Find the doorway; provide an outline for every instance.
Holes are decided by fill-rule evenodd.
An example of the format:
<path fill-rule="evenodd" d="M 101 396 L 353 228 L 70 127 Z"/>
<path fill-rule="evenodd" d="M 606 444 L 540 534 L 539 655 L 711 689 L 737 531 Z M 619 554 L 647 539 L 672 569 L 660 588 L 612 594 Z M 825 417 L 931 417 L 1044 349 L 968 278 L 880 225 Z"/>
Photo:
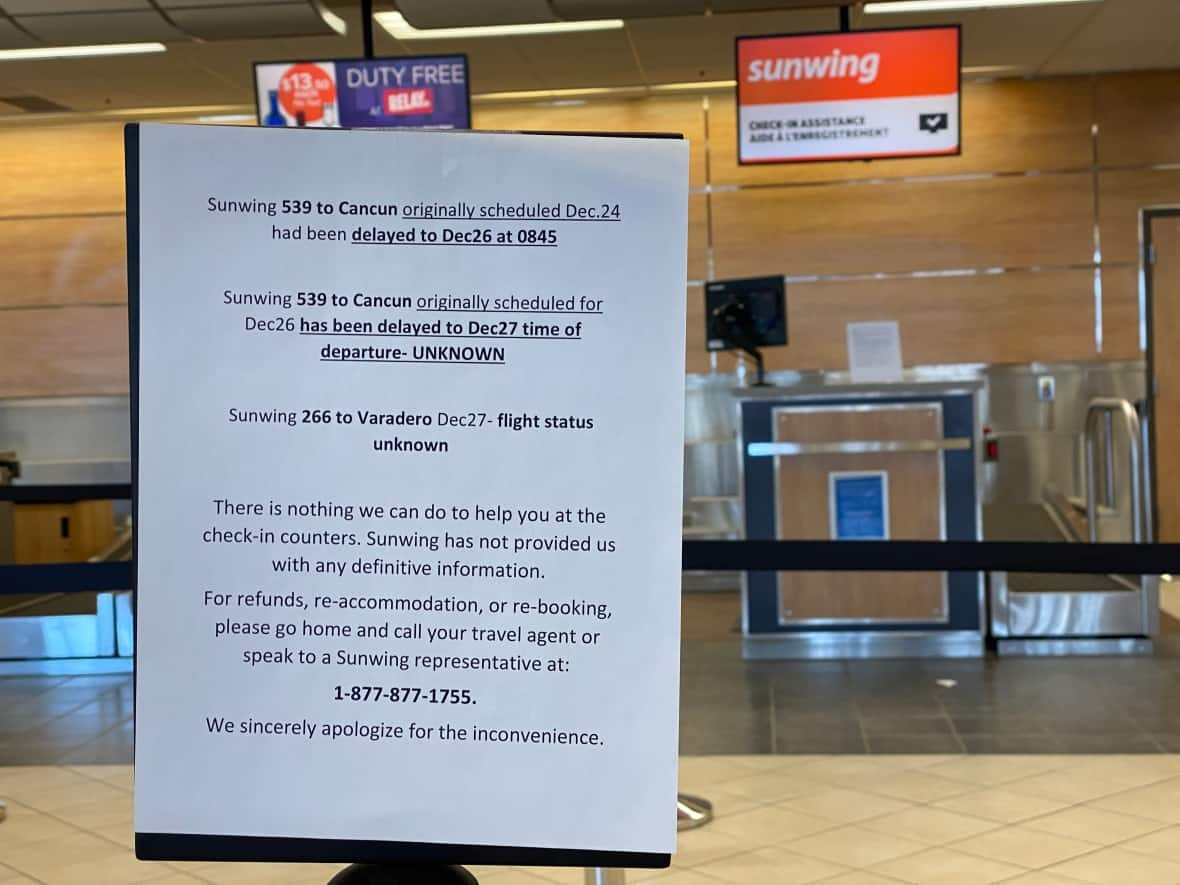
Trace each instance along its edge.
<path fill-rule="evenodd" d="M 1146 332 L 1148 413 L 1150 422 L 1150 466 L 1155 539 L 1166 544 L 1180 541 L 1180 349 L 1176 346 L 1180 333 L 1180 207 L 1146 208 L 1141 213 L 1143 252 L 1141 256 L 1142 310 Z"/>

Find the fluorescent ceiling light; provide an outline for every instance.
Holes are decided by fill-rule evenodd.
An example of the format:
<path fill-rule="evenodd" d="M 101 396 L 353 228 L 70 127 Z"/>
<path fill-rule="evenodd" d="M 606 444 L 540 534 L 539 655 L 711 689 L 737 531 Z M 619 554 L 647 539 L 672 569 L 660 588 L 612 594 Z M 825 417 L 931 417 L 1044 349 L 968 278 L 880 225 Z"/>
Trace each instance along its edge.
<path fill-rule="evenodd" d="M 31 60 L 142 54 L 163 52 L 167 50 L 164 44 L 157 42 L 125 43 L 95 45 L 39 47 L 35 48 L 0 50 L 0 61 L 9 60 Z"/>
<path fill-rule="evenodd" d="M 1100 0 L 894 0 L 894 2 L 870 2 L 865 5 L 864 12 L 868 14 L 905 13 L 1010 8 L 1036 6 L 1059 5 L 1090 2 L 1100 2 Z"/>
<path fill-rule="evenodd" d="M 458 39 L 471 38 L 524 36 L 621 29 L 625 25 L 622 19 L 609 19 L 486 26 L 422 29 L 415 28 L 398 12 L 380 12 L 374 16 L 377 21 L 391 36 L 401 41 Z"/>
<path fill-rule="evenodd" d="M 199 123 L 222 124 L 229 123 L 252 122 L 256 120 L 256 115 L 247 113 L 230 113 L 228 114 L 217 114 L 200 116 L 196 119 Z"/>
<path fill-rule="evenodd" d="M 735 87 L 737 80 L 718 80 L 714 81 L 690 81 L 656 84 L 651 86 L 650 91 L 655 92 L 700 91 L 712 91 Z"/>
<path fill-rule="evenodd" d="M 347 34 L 348 30 L 346 21 L 341 17 L 320 4 L 317 10 L 324 21 L 334 32 L 342 36 Z"/>

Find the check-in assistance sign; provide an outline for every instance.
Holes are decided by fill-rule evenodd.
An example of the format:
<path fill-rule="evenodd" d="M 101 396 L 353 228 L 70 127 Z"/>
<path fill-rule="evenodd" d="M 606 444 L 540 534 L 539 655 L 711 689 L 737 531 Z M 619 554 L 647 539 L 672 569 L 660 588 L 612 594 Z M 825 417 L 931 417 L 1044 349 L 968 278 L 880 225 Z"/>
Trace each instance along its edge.
<path fill-rule="evenodd" d="M 948 155 L 960 153 L 960 29 L 945 27 L 739 38 L 736 46 L 739 161 L 744 164 Z"/>

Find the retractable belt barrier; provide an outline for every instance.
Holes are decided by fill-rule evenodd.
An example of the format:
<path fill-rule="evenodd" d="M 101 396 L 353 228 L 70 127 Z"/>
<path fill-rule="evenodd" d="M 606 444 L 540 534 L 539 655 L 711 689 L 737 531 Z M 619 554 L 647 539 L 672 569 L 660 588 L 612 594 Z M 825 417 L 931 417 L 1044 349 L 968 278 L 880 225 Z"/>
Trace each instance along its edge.
<path fill-rule="evenodd" d="M 13 485 L 0 485 L 0 500 L 16 503 L 70 503 L 86 500 L 129 500 L 131 496 L 131 485 L 127 483 L 110 483 L 106 484 Z"/>
<path fill-rule="evenodd" d="M 715 571 L 889 571 L 935 572 L 954 571 L 991 571 L 1088 574 L 1169 574 L 1180 569 L 1180 544 L 971 541 L 813 541 L 809 540 L 759 541 L 684 541 L 683 546 L 683 569 L 688 570 Z"/>
<path fill-rule="evenodd" d="M 131 589 L 134 564 L 130 561 L 113 561 L 46 564 L 0 565 L 0 597 L 7 595 L 121 591 Z"/>
<path fill-rule="evenodd" d="M 913 572 L 988 571 L 1082 574 L 1169 574 L 1180 571 L 1180 544 L 914 541 L 684 541 L 681 567 L 693 571 L 909 571 Z M 0 595 L 125 590 L 132 586 L 133 561 L 34 565 L 0 565 Z"/>

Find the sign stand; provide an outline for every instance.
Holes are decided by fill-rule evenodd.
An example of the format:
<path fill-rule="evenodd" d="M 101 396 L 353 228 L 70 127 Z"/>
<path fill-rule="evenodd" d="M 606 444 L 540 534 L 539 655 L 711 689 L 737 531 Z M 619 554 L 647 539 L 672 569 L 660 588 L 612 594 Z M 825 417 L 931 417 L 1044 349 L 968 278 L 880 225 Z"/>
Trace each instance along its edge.
<path fill-rule="evenodd" d="M 398 865 L 354 864 L 337 873 L 327 885 L 478 885 L 478 881 L 471 873 L 461 866 L 438 865 Z"/>
<path fill-rule="evenodd" d="M 585 870 L 584 885 L 625 885 L 626 878 L 624 869 L 614 868 L 594 868 Z"/>
<path fill-rule="evenodd" d="M 696 796 L 682 793 L 677 795 L 677 830 L 682 831 L 694 829 L 704 826 L 713 820 L 714 813 L 712 804 L 709 800 Z"/>

